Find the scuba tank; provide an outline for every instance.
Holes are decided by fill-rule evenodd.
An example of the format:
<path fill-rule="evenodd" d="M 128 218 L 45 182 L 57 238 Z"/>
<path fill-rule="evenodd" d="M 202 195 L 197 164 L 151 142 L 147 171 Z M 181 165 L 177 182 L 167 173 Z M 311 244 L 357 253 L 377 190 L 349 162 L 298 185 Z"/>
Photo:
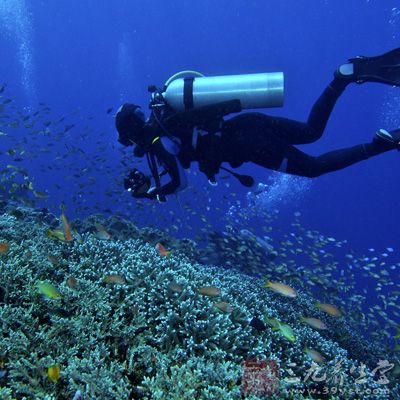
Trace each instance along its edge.
<path fill-rule="evenodd" d="M 284 86 L 284 76 L 282 72 L 219 76 L 206 77 L 201 74 L 194 71 L 182 71 L 171 77 L 165 84 L 161 94 L 165 102 L 169 106 L 175 111 L 182 111 L 204 106 L 232 100 L 239 100 L 242 109 L 281 107 L 283 104 Z M 177 78 L 181 75 L 189 73 L 198 76 L 194 76 L 183 78 Z"/>

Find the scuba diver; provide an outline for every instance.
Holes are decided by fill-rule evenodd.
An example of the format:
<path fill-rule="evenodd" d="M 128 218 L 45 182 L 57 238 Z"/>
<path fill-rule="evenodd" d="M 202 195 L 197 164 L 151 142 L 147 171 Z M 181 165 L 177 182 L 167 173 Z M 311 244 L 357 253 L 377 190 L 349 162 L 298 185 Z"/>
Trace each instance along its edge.
<path fill-rule="evenodd" d="M 240 174 L 221 166 L 225 162 L 238 169 L 243 163 L 250 162 L 269 169 L 289 174 L 311 178 L 348 167 L 353 164 L 393 149 L 400 150 L 400 129 L 390 131 L 379 129 L 370 142 L 329 152 L 318 156 L 311 156 L 297 149 L 294 145 L 313 143 L 321 137 L 336 102 L 349 83 L 377 82 L 400 87 L 400 47 L 380 56 L 370 57 L 360 56 L 350 59 L 335 71 L 334 78 L 313 106 L 306 123 L 256 112 L 246 112 L 228 119 L 224 119 L 228 114 L 236 113 L 248 108 L 260 108 L 280 106 L 283 100 L 283 73 L 258 74 L 218 77 L 205 77 L 193 71 L 184 71 L 170 78 L 161 91 L 151 85 L 150 117 L 146 120 L 140 106 L 132 104 L 123 104 L 116 114 L 116 127 L 119 134 L 118 141 L 125 146 L 135 145 L 133 154 L 138 157 L 146 156 L 151 174 L 148 176 L 134 168 L 124 180 L 124 186 L 135 198 L 146 198 L 166 201 L 166 196 L 177 192 L 186 186 L 185 169 L 190 167 L 191 162 L 197 161 L 201 172 L 205 174 L 211 184 L 216 184 L 216 176 L 221 169 L 231 173 L 245 186 L 250 187 L 255 183 L 252 177 Z M 176 79 L 180 74 L 188 72 L 198 76 Z M 169 182 L 161 185 L 161 178 L 167 174 L 170 178 Z"/>

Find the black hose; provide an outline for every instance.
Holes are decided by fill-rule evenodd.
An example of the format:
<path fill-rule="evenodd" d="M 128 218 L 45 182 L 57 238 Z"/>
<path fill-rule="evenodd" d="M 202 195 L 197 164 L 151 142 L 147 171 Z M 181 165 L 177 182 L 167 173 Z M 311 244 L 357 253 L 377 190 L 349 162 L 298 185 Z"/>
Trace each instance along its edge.
<path fill-rule="evenodd" d="M 231 174 L 236 178 L 237 178 L 242 185 L 247 187 L 251 187 L 253 186 L 255 182 L 253 178 L 251 177 L 252 176 L 239 174 L 222 166 L 219 168 Z"/>

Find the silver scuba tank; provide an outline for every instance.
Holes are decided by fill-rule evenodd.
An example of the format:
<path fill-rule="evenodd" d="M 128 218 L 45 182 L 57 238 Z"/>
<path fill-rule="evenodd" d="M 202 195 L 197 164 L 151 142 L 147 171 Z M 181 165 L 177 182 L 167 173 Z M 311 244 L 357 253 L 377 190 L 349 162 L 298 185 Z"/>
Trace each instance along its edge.
<path fill-rule="evenodd" d="M 265 73 L 204 77 L 205 76 L 174 79 L 166 85 L 162 94 L 165 101 L 170 107 L 176 111 L 182 111 L 203 106 L 231 100 L 240 100 L 242 109 L 280 107 L 283 105 L 284 87 L 284 75 L 281 71 L 272 73 Z"/>

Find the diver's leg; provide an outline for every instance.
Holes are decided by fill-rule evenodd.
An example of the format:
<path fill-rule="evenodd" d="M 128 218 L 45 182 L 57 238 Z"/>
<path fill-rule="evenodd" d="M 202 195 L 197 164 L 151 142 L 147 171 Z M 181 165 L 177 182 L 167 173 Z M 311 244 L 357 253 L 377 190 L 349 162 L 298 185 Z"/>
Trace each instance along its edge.
<path fill-rule="evenodd" d="M 276 118 L 276 126 L 280 128 L 280 131 L 283 138 L 292 144 L 304 144 L 311 143 L 317 140 L 322 136 L 329 118 L 337 100 L 343 92 L 347 85 L 353 82 L 359 83 L 370 82 L 377 82 L 391 85 L 400 86 L 400 47 L 380 56 L 374 57 L 367 57 L 361 56 L 350 59 L 348 63 L 342 65 L 335 71 L 334 78 L 315 103 L 305 124 L 297 121 Z"/>
<path fill-rule="evenodd" d="M 309 140 L 292 144 L 302 144 L 311 143 L 319 139 L 322 135 L 336 102 L 347 86 L 350 82 L 339 77 L 335 77 L 332 82 L 328 85 L 324 91 L 314 104 L 310 112 L 307 123 L 310 134 L 306 139 Z"/>
<path fill-rule="evenodd" d="M 382 140 L 375 137 L 372 142 L 329 152 L 316 157 L 308 155 L 292 146 L 288 146 L 281 164 L 278 170 L 291 174 L 310 178 L 319 176 L 331 172 L 342 169 L 361 161 L 396 148 L 393 143 Z"/>
<path fill-rule="evenodd" d="M 269 117 L 270 119 L 269 125 L 274 133 L 285 140 L 292 145 L 301 144 L 306 144 L 314 142 L 321 137 L 337 100 L 343 92 L 346 87 L 350 82 L 346 79 L 339 77 L 335 77 L 334 79 L 327 87 L 315 103 L 312 108 L 306 123 L 284 118 L 276 117 Z"/>

